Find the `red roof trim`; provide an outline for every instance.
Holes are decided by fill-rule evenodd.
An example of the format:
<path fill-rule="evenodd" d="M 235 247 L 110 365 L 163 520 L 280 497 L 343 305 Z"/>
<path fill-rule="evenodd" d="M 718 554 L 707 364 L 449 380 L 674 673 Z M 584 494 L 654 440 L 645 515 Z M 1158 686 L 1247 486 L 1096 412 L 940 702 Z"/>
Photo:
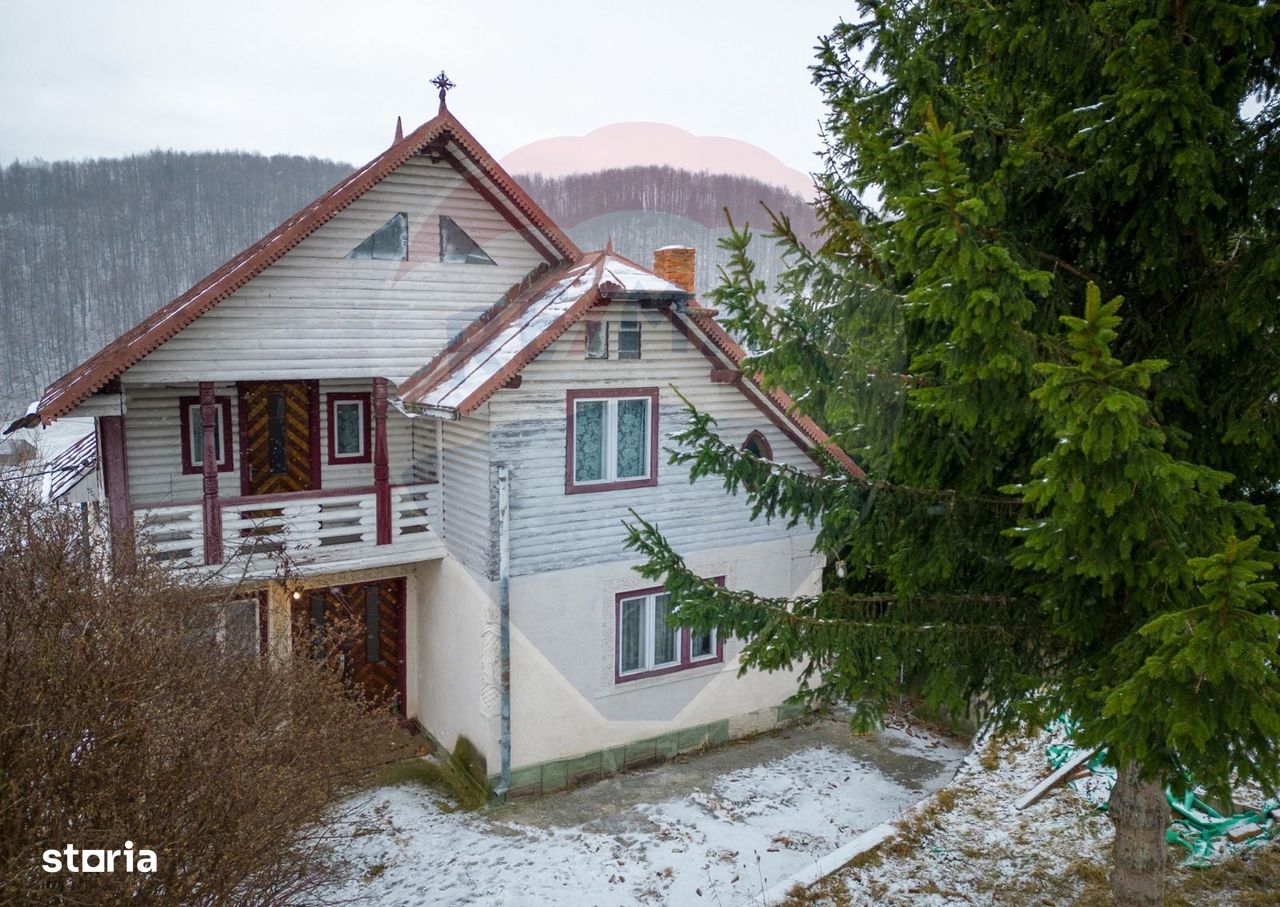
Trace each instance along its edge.
<path fill-rule="evenodd" d="M 247 283 L 431 143 L 446 138 L 452 141 L 559 253 L 570 260 L 581 254 L 577 247 L 453 116 L 445 111 L 393 145 L 256 242 L 47 387 L 36 411 L 14 422 L 10 429 L 52 422 L 69 411 Z"/>
<path fill-rule="evenodd" d="M 858 478 L 866 478 L 864 471 L 811 419 L 798 413 L 798 406 L 782 389 L 765 389 L 757 377 L 743 372 L 742 379 L 768 398 L 805 437 L 839 462 L 849 473 Z M 696 325 L 705 336 L 739 368 L 746 357 L 746 353 L 715 319 L 704 311 L 689 313 L 688 323 Z M 679 321 L 675 315 L 668 314 L 673 322 Z M 704 354 L 709 354 L 709 350 L 703 349 Z"/>

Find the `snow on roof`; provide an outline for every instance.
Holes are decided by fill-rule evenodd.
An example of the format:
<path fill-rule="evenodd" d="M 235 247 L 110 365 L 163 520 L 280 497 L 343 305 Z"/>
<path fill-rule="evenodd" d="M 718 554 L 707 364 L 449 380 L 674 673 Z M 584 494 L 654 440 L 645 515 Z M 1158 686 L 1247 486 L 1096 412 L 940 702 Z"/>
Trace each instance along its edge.
<path fill-rule="evenodd" d="M 567 270 L 553 271 L 502 308 L 472 332 L 465 332 L 441 354 L 400 387 L 401 399 L 407 404 L 464 413 L 472 411 L 551 343 L 598 300 L 626 300 L 685 301 L 690 295 L 683 289 L 608 249 L 580 256 Z"/>
<path fill-rule="evenodd" d="M 85 477 L 97 468 L 98 460 L 96 433 L 92 430 L 49 461 L 47 483 L 45 487 L 45 498 L 50 501 L 56 501 L 68 493 Z"/>

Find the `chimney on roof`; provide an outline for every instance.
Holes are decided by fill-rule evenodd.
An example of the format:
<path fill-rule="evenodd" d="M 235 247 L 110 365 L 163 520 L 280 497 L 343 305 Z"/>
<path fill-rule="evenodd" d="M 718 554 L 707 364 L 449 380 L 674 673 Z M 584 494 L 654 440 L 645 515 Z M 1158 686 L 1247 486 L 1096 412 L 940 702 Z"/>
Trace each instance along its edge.
<path fill-rule="evenodd" d="M 696 250 L 692 247 L 674 245 L 661 248 L 654 252 L 653 272 L 660 277 L 679 286 L 691 294 L 695 292 L 695 264 Z"/>

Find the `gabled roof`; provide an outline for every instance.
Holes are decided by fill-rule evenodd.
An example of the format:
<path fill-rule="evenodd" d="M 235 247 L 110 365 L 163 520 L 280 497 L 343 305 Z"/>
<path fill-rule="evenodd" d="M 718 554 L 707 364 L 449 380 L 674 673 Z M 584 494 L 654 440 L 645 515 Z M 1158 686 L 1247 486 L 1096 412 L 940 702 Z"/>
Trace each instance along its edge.
<path fill-rule="evenodd" d="M 608 249 L 582 255 L 571 264 L 547 272 L 528 287 L 519 288 L 460 334 L 441 353 L 399 387 L 400 398 L 407 404 L 466 415 L 476 409 L 535 358 L 594 305 L 614 300 L 677 302 L 689 299 L 689 292 Z"/>
<path fill-rule="evenodd" d="M 526 286 L 518 287 L 447 346 L 439 355 L 399 387 L 399 397 L 405 404 L 462 416 L 473 412 L 559 338 L 592 307 L 619 299 L 669 303 L 689 301 L 691 293 L 608 249 L 580 256 L 576 261 L 544 273 Z M 813 420 L 798 413 L 796 403 L 781 390 L 766 390 L 753 375 L 740 372 L 746 354 L 708 310 L 690 307 L 680 314 L 671 305 L 660 307 L 665 316 L 718 368 L 728 364 L 739 371 L 739 389 L 803 449 L 821 448 L 856 478 L 866 474 Z"/>
<path fill-rule="evenodd" d="M 430 150 L 443 156 L 552 263 L 579 257 L 581 251 L 455 118 L 443 107 L 440 114 L 397 142 L 260 239 L 48 387 L 39 403 L 24 417 L 15 421 L 7 430 L 49 423 L 63 416 L 267 268 L 419 152 Z"/>

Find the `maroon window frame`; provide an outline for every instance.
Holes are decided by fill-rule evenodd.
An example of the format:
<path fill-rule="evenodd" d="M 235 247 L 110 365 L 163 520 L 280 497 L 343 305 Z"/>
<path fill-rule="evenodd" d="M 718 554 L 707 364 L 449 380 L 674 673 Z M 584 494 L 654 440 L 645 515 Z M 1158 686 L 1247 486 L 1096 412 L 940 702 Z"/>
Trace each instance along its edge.
<path fill-rule="evenodd" d="M 761 453 L 762 458 L 768 460 L 773 460 L 773 453 L 771 445 L 763 433 L 758 430 L 752 430 L 743 442 L 742 449 L 746 450 L 749 445 L 754 441 Z"/>
<path fill-rule="evenodd" d="M 335 392 L 326 394 L 327 421 L 328 465 L 338 465 L 368 463 L 372 462 L 372 395 L 368 392 L 350 392 L 342 393 Z M 339 402 L 359 402 L 363 404 L 363 455 L 339 455 L 336 446 L 336 408 Z"/>
<path fill-rule="evenodd" d="M 194 453 L 191 449 L 191 423 L 190 408 L 194 406 L 199 407 L 201 403 L 200 396 L 184 396 L 179 398 L 180 414 L 182 469 L 183 474 L 203 474 L 203 465 L 194 463 Z M 214 403 L 221 410 L 223 463 L 218 463 L 217 472 L 232 472 L 235 467 L 235 459 L 232 447 L 232 419 L 231 400 L 229 396 L 215 396 Z"/>
<path fill-rule="evenodd" d="M 656 486 L 658 482 L 658 455 L 659 389 L 655 387 L 636 387 L 619 389 L 569 390 L 566 394 L 566 445 L 565 494 L 591 493 Z M 619 480 L 610 482 L 576 483 L 574 477 L 575 404 L 579 401 L 597 400 L 647 397 L 650 402 L 649 451 L 649 463 L 648 476 L 644 478 Z"/>
<path fill-rule="evenodd" d="M 695 660 L 691 656 L 691 630 L 686 627 L 680 627 L 679 647 L 680 655 L 677 663 L 649 670 L 633 672 L 625 674 L 621 673 L 622 619 L 622 601 L 666 592 L 664 585 L 616 593 L 614 602 L 615 622 L 614 658 L 615 664 L 615 684 L 681 672 L 713 664 L 722 664 L 724 660 L 724 643 L 722 634 L 717 630 L 715 634 L 715 650 L 713 656 L 704 656 Z M 723 587 L 725 576 L 717 576 L 712 580 Z"/>

